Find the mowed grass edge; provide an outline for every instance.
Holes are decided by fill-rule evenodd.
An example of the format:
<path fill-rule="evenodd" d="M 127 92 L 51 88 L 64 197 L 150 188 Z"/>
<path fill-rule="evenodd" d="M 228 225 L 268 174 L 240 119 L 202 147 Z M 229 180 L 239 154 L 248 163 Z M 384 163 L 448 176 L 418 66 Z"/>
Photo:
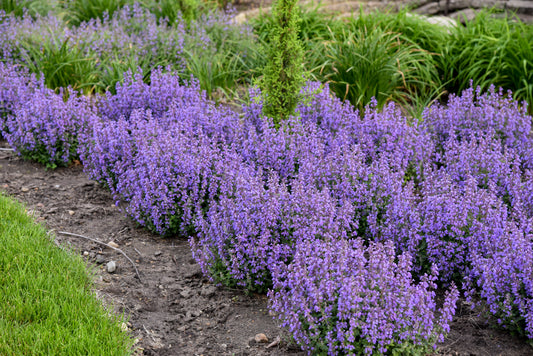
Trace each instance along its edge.
<path fill-rule="evenodd" d="M 52 241 L 44 227 L 36 223 L 21 204 L 0 193 L 0 355 L 6 356 L 15 355 L 130 355 L 132 351 L 133 341 L 130 335 L 121 329 L 122 317 L 109 314 L 91 290 L 92 284 L 91 274 L 82 258 L 73 253 L 58 248 Z"/>

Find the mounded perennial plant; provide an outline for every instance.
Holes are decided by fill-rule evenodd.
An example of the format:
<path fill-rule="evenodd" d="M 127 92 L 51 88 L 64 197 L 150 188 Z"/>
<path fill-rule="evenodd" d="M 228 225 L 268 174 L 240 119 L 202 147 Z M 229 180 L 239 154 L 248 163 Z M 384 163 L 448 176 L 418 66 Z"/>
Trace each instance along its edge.
<path fill-rule="evenodd" d="M 446 295 L 442 308 L 437 310 L 435 299 L 437 272 L 433 269 L 430 275 L 423 275 L 418 283 L 414 282 L 411 272 L 413 258 L 406 254 L 397 255 L 391 241 L 384 244 L 371 242 L 367 247 L 362 239 L 348 240 L 344 239 L 336 240 L 327 239 L 302 242 L 298 244 L 291 263 L 287 266 L 278 264 L 273 268 L 274 288 L 269 294 L 272 310 L 277 313 L 282 325 L 288 328 L 295 339 L 310 354 L 346 355 L 389 354 L 397 355 L 422 354 L 430 352 L 436 341 L 442 341 L 454 313 L 459 292 L 454 286 Z"/>

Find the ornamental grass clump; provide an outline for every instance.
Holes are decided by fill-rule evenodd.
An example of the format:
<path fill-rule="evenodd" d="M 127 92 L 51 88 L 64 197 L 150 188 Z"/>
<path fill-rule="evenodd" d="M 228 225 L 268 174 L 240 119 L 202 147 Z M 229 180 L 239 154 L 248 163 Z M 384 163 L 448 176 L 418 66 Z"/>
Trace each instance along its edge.
<path fill-rule="evenodd" d="M 391 242 L 365 244 L 361 239 L 347 240 L 326 239 L 325 241 L 309 240 L 298 243 L 292 261 L 288 266 L 278 265 L 273 268 L 274 289 L 269 292 L 272 312 L 276 313 L 283 326 L 288 328 L 296 342 L 310 354 L 346 355 L 377 354 L 425 354 L 432 351 L 436 343 L 443 340 L 443 334 L 448 331 L 458 296 L 458 290 L 453 286 L 446 294 L 443 306 L 437 310 L 435 293 L 437 274 L 433 268 L 430 275 L 423 275 L 416 284 L 411 275 L 412 257 L 406 254 L 397 255 Z"/>

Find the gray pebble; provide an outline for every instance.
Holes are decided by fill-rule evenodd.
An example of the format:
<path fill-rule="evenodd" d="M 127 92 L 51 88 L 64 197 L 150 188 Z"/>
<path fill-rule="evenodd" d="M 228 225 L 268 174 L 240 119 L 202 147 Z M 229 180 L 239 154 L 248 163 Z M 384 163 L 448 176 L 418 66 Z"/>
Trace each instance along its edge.
<path fill-rule="evenodd" d="M 107 272 L 110 273 L 114 273 L 116 271 L 117 267 L 116 262 L 114 261 L 109 261 L 107 264 Z"/>
<path fill-rule="evenodd" d="M 99 264 L 103 264 L 105 261 L 105 257 L 101 254 L 97 254 L 95 260 L 96 263 Z"/>

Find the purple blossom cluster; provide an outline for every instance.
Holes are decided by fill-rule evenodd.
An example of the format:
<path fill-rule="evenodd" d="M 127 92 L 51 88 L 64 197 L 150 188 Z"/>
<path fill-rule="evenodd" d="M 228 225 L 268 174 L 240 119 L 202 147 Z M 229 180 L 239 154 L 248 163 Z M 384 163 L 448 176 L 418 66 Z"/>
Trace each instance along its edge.
<path fill-rule="evenodd" d="M 516 151 L 520 157 L 524 168 L 532 168 L 533 160 L 532 121 L 527 112 L 527 103 L 520 104 L 512 99 L 511 93 L 504 95 L 503 90 L 496 91 L 493 85 L 487 93 L 482 93 L 479 87 L 476 91 L 472 87 L 462 92 L 461 96 L 451 95 L 446 106 L 436 104 L 424 110 L 422 121 L 425 130 L 429 131 L 438 146 L 450 139 L 462 141 L 487 136 L 501 141 L 506 148 Z"/>
<path fill-rule="evenodd" d="M 237 124 L 239 119 L 234 112 L 216 107 L 199 90 L 197 82 L 193 82 L 189 85 L 181 85 L 178 77 L 157 70 L 152 73 L 150 84 L 144 84 L 141 74 L 125 73 L 125 83 L 117 85 L 116 94 L 107 93 L 97 99 L 98 114 L 80 135 L 80 156 L 89 177 L 106 185 L 111 191 L 117 202 L 127 203 L 126 212 L 135 220 L 161 234 L 188 233 L 194 230 L 194 218 L 204 210 L 210 196 L 217 194 L 218 175 L 234 166 L 232 152 L 223 145 L 231 136 L 231 128 Z"/>
<path fill-rule="evenodd" d="M 49 167 L 53 168 L 59 165 L 65 165 L 77 158 L 78 135 L 87 119 L 95 115 L 94 110 L 88 98 L 79 95 L 74 91 L 67 89 L 58 93 L 45 87 L 43 80 L 38 81 L 35 77 L 19 71 L 13 66 L 0 64 L 0 90 L 1 134 L 19 155 L 39 162 Z"/>
<path fill-rule="evenodd" d="M 271 308 L 278 315 L 282 325 L 288 328 L 297 342 L 310 354 L 326 354 L 330 355 L 347 354 L 351 355 L 397 353 L 408 354 L 429 352 L 436 341 L 442 341 L 454 313 L 459 293 L 455 286 L 447 293 L 442 308 L 438 310 L 435 303 L 436 271 L 420 277 L 420 283 L 415 283 L 411 275 L 412 259 L 408 254 L 397 255 L 392 242 L 380 243 L 371 242 L 367 247 L 361 238 L 351 240 L 341 239 L 310 240 L 297 244 L 291 264 L 287 266 L 278 264 L 272 268 L 274 288 L 269 294 L 272 303 Z"/>

